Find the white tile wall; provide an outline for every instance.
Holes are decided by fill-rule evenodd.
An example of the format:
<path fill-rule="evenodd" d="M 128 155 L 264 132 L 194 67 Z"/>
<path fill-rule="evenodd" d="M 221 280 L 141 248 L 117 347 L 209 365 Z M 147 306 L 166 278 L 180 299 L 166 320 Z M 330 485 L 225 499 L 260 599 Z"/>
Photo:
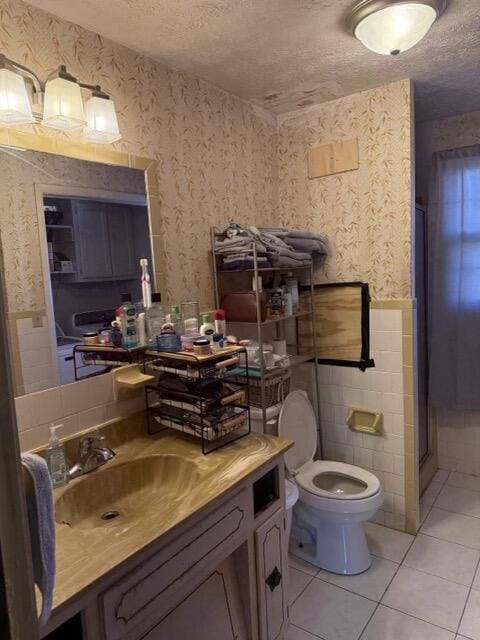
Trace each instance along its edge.
<path fill-rule="evenodd" d="M 63 423 L 64 427 L 59 433 L 60 437 L 70 436 L 83 430 L 125 417 L 145 408 L 145 402 L 143 389 L 128 399 L 118 402 L 114 401 L 112 375 L 106 374 L 96 377 L 15 398 L 15 403 L 21 450 L 26 451 L 45 445 L 48 441 L 50 422 Z"/>
<path fill-rule="evenodd" d="M 404 529 L 405 521 L 403 378 L 402 367 L 402 310 L 372 309 L 370 317 L 371 339 L 371 354 L 377 366 L 364 372 L 357 369 L 319 365 L 319 385 L 321 409 L 321 421 L 325 448 L 324 457 L 357 465 L 374 473 L 382 482 L 385 492 L 385 504 L 375 517 L 376 522 L 398 529 Z M 383 434 L 379 436 L 353 432 L 346 424 L 346 416 L 349 406 L 357 406 L 384 412 Z"/>
<path fill-rule="evenodd" d="M 16 321 L 21 366 L 25 392 L 28 394 L 50 388 L 58 384 L 56 373 L 52 360 L 53 356 L 51 348 L 49 331 L 47 325 L 47 317 L 43 315 L 43 327 L 33 327 L 32 318 L 21 318 Z"/>
<path fill-rule="evenodd" d="M 453 471 L 461 471 L 465 473 L 480 476 L 480 412 L 447 411 L 436 409 L 438 453 L 438 464 L 441 469 Z"/>

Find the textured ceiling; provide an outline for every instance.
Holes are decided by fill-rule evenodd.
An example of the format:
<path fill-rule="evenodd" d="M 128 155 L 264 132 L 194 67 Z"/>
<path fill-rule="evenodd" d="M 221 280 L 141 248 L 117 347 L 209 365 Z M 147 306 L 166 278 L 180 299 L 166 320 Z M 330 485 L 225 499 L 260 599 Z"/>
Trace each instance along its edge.
<path fill-rule="evenodd" d="M 326 101 L 407 77 L 415 79 L 417 91 L 417 117 L 424 120 L 480 109 L 479 73 L 480 61 L 480 0 L 449 0 L 446 12 L 419 45 L 395 58 L 384 57 L 368 51 L 348 33 L 344 25 L 345 14 L 356 0 L 101 0 L 28 0 L 34 5 L 73 22 L 171 66 L 197 76 L 279 114 L 304 106 Z"/>

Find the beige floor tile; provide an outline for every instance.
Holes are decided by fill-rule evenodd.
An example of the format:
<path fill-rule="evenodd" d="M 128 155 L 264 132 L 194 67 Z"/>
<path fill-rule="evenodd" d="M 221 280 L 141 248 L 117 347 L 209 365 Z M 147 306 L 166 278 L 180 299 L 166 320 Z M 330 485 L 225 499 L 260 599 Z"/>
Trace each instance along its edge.
<path fill-rule="evenodd" d="M 420 502 L 420 525 L 424 523 L 430 511 L 431 507 L 430 505 L 425 505 Z"/>
<path fill-rule="evenodd" d="M 448 485 L 480 492 L 480 477 L 475 476 L 458 472 L 451 472 L 449 477 L 447 481 L 447 485 Z"/>
<path fill-rule="evenodd" d="M 325 640 L 357 640 L 368 621 L 376 606 L 374 602 L 327 583 L 315 578 L 307 587 L 290 609 L 290 618 L 292 623 L 309 632 L 319 636 Z"/>
<path fill-rule="evenodd" d="M 403 565 L 470 587 L 480 556 L 480 552 L 454 543 L 419 534 L 415 540 L 403 563 Z"/>
<path fill-rule="evenodd" d="M 380 605 L 368 625 L 365 631 L 361 637 L 361 640 L 453 640 L 455 634 L 430 624 L 384 606 Z"/>
<path fill-rule="evenodd" d="M 473 581 L 472 588 L 472 589 L 479 590 L 480 592 L 480 564 L 477 568 L 475 577 Z"/>
<path fill-rule="evenodd" d="M 439 482 L 432 481 L 420 498 L 420 504 L 425 505 L 433 505 L 435 501 L 443 486 L 443 483 Z"/>
<path fill-rule="evenodd" d="M 364 573 L 353 576 L 347 576 L 330 573 L 326 571 L 322 571 L 318 574 L 317 578 L 373 600 L 379 602 L 399 566 L 396 562 L 373 556 L 371 567 Z"/>
<path fill-rule="evenodd" d="M 480 591 L 476 591 L 472 590 L 470 593 L 460 626 L 458 630 L 460 634 L 468 637 L 474 640 L 480 640 Z"/>
<path fill-rule="evenodd" d="M 480 518 L 480 492 L 448 485 L 444 485 L 435 503 L 435 507 L 462 514 Z"/>
<path fill-rule="evenodd" d="M 447 470 L 442 469 L 438 469 L 435 474 L 433 478 L 434 483 L 435 482 L 439 482 L 443 483 L 448 479 L 450 472 Z"/>
<path fill-rule="evenodd" d="M 309 632 L 305 631 L 294 625 L 290 624 L 286 637 L 286 640 L 318 640 L 318 636 L 310 634 Z"/>
<path fill-rule="evenodd" d="M 480 549 L 480 519 L 447 511 L 433 507 L 421 528 L 421 532 L 432 536 L 438 538 L 457 543 L 477 549 Z"/>
<path fill-rule="evenodd" d="M 289 581 L 288 585 L 289 601 L 289 605 L 294 604 L 293 603 L 308 584 L 313 578 L 313 577 L 290 566 L 289 569 Z"/>
<path fill-rule="evenodd" d="M 320 570 L 319 568 L 291 554 L 289 556 L 289 565 L 298 570 L 313 576 L 317 575 Z"/>
<path fill-rule="evenodd" d="M 364 524 L 370 551 L 374 555 L 399 563 L 402 561 L 408 549 L 414 538 L 412 535 L 390 529 L 373 523 L 368 522 Z"/>
<path fill-rule="evenodd" d="M 382 603 L 400 611 L 454 632 L 456 632 L 469 591 L 467 587 L 433 576 L 402 566 L 395 577 L 382 600 Z"/>

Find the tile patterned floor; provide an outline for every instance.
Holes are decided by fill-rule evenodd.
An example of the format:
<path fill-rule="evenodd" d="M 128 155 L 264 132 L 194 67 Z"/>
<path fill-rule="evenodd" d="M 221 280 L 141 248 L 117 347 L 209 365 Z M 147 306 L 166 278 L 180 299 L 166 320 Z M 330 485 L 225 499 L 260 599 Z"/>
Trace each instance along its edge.
<path fill-rule="evenodd" d="M 337 576 L 290 556 L 290 628 L 286 640 L 480 640 L 480 479 L 456 472 L 439 471 L 421 499 L 422 527 L 416 537 L 367 522 L 366 529 L 373 560 L 371 568 L 359 576 Z"/>

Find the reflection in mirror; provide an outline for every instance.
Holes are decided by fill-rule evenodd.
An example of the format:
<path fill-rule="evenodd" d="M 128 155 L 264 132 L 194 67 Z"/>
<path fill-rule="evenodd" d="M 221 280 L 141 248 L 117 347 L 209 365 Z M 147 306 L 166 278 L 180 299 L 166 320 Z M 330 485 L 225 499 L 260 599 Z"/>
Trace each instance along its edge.
<path fill-rule="evenodd" d="M 84 334 L 110 328 L 123 293 L 129 293 L 134 303 L 142 300 L 140 259 L 147 257 L 152 275 L 151 242 L 144 173 L 138 170 L 73 159 L 55 155 L 3 147 L 0 151 L 0 233 L 2 244 L 4 281 L 9 321 L 9 332 L 16 397 L 74 381 L 73 348 L 82 341 Z M 82 368 L 82 377 L 91 373 L 88 368 Z M 92 365 L 96 374 L 99 366 Z"/>

